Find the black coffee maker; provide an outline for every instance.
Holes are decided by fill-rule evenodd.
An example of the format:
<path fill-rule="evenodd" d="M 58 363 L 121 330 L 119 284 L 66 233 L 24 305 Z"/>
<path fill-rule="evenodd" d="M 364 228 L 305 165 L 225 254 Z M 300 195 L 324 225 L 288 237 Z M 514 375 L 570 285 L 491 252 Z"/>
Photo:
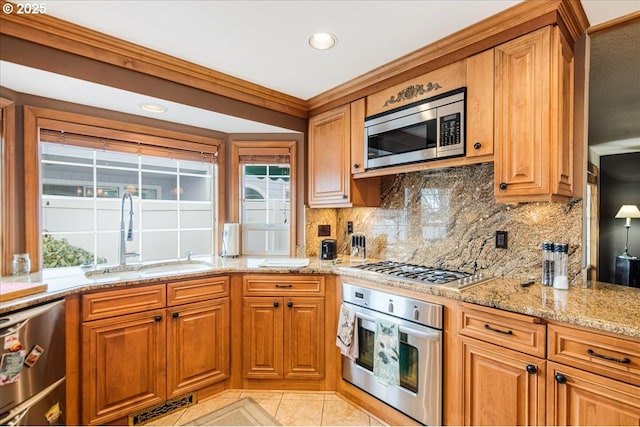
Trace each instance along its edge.
<path fill-rule="evenodd" d="M 337 258 L 337 243 L 336 239 L 325 239 L 321 241 L 320 248 L 320 260 L 332 260 Z"/>

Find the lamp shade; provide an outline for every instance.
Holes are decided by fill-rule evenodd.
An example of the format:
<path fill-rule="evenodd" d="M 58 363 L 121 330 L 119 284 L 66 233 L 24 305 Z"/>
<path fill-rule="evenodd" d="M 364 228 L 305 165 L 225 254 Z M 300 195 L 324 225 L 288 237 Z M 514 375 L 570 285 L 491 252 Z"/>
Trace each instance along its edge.
<path fill-rule="evenodd" d="M 636 205 L 623 205 L 615 216 L 615 218 L 640 218 L 640 211 Z"/>

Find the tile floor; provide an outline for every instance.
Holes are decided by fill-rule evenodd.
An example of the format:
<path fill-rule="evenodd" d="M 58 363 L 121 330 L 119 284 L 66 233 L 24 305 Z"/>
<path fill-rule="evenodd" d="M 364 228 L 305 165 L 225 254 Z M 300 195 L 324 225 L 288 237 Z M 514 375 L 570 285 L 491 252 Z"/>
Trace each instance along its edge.
<path fill-rule="evenodd" d="M 257 402 L 281 424 L 287 426 L 300 426 L 304 425 L 323 426 L 376 426 L 387 425 L 378 419 L 332 392 L 299 392 L 227 390 L 215 396 L 201 401 L 194 405 L 151 421 L 145 425 L 162 426 L 172 426 L 189 425 L 189 422 L 214 410 L 227 405 L 241 398 L 250 396 Z"/>

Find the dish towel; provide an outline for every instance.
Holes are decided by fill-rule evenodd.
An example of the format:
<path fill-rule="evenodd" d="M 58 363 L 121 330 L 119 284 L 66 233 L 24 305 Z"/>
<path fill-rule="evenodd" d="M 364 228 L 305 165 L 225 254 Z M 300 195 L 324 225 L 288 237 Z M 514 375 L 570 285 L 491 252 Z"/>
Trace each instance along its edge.
<path fill-rule="evenodd" d="M 389 385 L 399 385 L 400 374 L 399 363 L 399 336 L 398 325 L 392 322 L 376 320 L 376 329 L 374 349 L 373 368 L 374 378 Z"/>
<path fill-rule="evenodd" d="M 345 304 L 342 304 L 340 308 L 336 341 L 336 345 L 340 348 L 342 354 L 349 359 L 354 360 L 358 357 L 359 350 L 358 345 L 358 336 L 355 330 L 355 325 L 356 319 L 355 312 Z"/>

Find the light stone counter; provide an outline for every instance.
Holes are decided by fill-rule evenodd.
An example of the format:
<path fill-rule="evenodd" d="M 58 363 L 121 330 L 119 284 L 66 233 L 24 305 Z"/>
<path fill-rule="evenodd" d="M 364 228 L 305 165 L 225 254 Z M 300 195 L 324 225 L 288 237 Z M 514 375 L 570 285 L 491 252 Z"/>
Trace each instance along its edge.
<path fill-rule="evenodd" d="M 435 295 L 515 312 L 640 338 L 640 289 L 589 281 L 583 287 L 572 287 L 567 291 L 555 290 L 537 283 L 527 288 L 519 286 L 520 281 L 506 278 L 497 278 L 461 291 L 423 285 L 400 279 L 378 278 L 370 273 L 349 268 L 347 263 L 322 262 L 311 258 L 309 265 L 303 268 L 259 267 L 262 258 L 198 258 L 198 260 L 211 263 L 211 269 L 187 273 L 169 272 L 157 277 L 139 277 L 131 276 L 124 281 L 116 278 L 90 279 L 86 278 L 82 269 L 74 267 L 51 270 L 44 273 L 34 273 L 28 278 L 32 282 L 43 282 L 49 284 L 47 292 L 0 303 L 0 314 L 78 293 L 125 286 L 160 283 L 170 280 L 189 279 L 211 274 L 254 273 L 336 274 L 346 277 L 353 277 L 389 287 L 389 291 L 401 293 L 404 288 L 429 295 Z M 2 282 L 16 282 L 13 277 L 4 277 Z"/>

